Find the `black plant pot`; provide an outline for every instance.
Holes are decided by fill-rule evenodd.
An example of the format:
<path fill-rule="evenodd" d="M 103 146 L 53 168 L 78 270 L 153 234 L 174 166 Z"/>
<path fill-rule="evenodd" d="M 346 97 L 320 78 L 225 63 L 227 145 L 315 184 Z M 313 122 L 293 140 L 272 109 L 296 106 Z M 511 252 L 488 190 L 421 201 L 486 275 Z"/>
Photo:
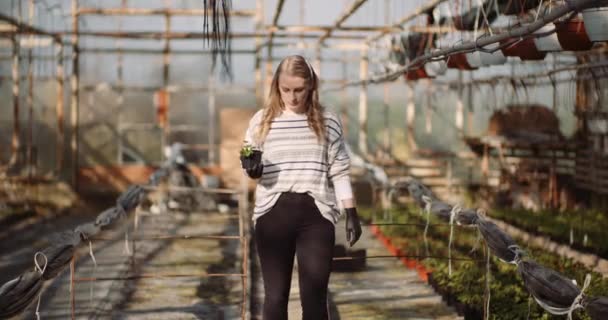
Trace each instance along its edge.
<path fill-rule="evenodd" d="M 241 160 L 242 168 L 246 169 L 247 168 L 251 168 L 256 165 L 260 163 L 262 158 L 262 151 L 258 150 L 253 150 L 252 154 L 248 157 L 242 157 L 242 162 Z"/>
<path fill-rule="evenodd" d="M 364 270 L 366 267 L 366 249 L 362 249 L 352 250 L 347 248 L 343 245 L 334 245 L 334 257 L 338 258 L 343 257 L 351 257 L 356 258 L 351 260 L 334 260 L 332 263 L 332 271 L 337 272 L 355 272 Z"/>
<path fill-rule="evenodd" d="M 467 320 L 482 320 L 483 318 L 483 312 L 477 309 L 465 304 L 464 307 L 464 318 Z"/>

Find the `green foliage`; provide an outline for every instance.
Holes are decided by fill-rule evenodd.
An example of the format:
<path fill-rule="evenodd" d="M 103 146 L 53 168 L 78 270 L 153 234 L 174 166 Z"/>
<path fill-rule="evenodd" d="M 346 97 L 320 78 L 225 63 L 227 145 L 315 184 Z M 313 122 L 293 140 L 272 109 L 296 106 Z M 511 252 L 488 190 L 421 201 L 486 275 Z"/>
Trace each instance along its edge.
<path fill-rule="evenodd" d="M 254 149 L 252 145 L 248 144 L 246 144 L 241 148 L 240 153 L 240 155 L 246 158 L 250 157 L 253 153 Z"/>
<path fill-rule="evenodd" d="M 488 213 L 490 216 L 504 221 L 532 233 L 535 233 L 548 236 L 553 240 L 565 244 L 570 244 L 570 235 L 572 232 L 572 247 L 582 251 L 594 253 L 608 259 L 608 244 L 605 230 L 608 230 L 608 216 L 604 213 L 593 211 L 581 211 L 559 212 L 548 210 L 543 210 L 536 212 L 524 210 L 495 209 Z M 587 241 L 583 241 L 586 237 Z"/>
<path fill-rule="evenodd" d="M 482 314 L 486 281 L 486 264 L 485 245 L 478 235 L 476 228 L 455 226 L 452 253 L 452 258 L 467 258 L 472 260 L 452 261 L 452 275 L 448 275 L 448 260 L 444 258 L 428 258 L 423 260 L 424 265 L 432 271 L 432 278 L 436 285 L 436 289 L 441 295 L 454 297 L 460 302 Z M 563 316 L 553 316 L 544 311 L 530 296 L 523 284 L 515 265 L 507 264 L 491 256 L 490 267 L 491 319 L 501 320 L 512 319 L 563 319 Z M 423 235 L 426 217 L 417 207 L 409 206 L 391 211 L 394 223 L 407 223 L 416 225 L 398 226 L 381 226 L 382 232 L 391 238 L 393 243 L 407 255 L 425 255 L 426 251 Z M 518 242 L 527 253 L 528 257 L 547 267 L 557 271 L 569 278 L 575 279 L 581 286 L 587 273 L 592 273 L 592 283 L 586 292 L 590 296 L 608 296 L 608 279 L 603 279 L 601 275 L 593 272 L 573 260 L 532 247 L 526 247 L 525 243 Z M 449 225 L 431 215 L 426 243 L 431 257 L 448 257 Z M 361 216 L 368 221 L 377 216 L 371 209 L 360 209 Z M 574 319 L 591 319 L 582 311 L 578 311 Z"/>

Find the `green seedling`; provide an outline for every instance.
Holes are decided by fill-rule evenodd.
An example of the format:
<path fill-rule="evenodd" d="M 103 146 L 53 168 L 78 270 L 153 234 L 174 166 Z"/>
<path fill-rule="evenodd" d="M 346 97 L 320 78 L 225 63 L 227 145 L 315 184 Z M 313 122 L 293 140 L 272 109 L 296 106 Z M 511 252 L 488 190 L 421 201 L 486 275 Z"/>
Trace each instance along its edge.
<path fill-rule="evenodd" d="M 243 146 L 240 151 L 240 155 L 246 158 L 250 158 L 253 153 L 254 149 L 252 145 L 247 144 Z"/>

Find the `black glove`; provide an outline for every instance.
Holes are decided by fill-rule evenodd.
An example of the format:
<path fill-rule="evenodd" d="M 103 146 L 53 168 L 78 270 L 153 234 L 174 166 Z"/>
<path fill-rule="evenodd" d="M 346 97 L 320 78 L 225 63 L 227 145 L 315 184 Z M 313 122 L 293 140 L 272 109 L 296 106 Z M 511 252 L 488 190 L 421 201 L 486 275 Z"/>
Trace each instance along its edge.
<path fill-rule="evenodd" d="M 362 233 L 362 229 L 360 223 L 356 208 L 345 208 L 346 214 L 346 235 L 347 241 L 351 247 L 358 241 Z"/>
<path fill-rule="evenodd" d="M 249 177 L 253 179 L 257 179 L 261 177 L 263 173 L 263 164 L 261 160 L 261 152 L 255 150 L 253 155 L 249 157 L 246 157 L 242 155 L 240 157 L 242 167 L 246 172 Z"/>

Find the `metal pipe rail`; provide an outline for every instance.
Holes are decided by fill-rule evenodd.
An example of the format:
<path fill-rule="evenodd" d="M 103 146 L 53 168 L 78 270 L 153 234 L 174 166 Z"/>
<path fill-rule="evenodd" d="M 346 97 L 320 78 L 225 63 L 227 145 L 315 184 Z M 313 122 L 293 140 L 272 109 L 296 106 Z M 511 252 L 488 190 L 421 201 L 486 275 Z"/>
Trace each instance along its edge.
<path fill-rule="evenodd" d="M 579 12 L 584 9 L 597 5 L 597 0 L 573 0 L 565 2 L 566 4 L 555 8 L 548 14 L 538 18 L 538 20 L 527 25 L 515 28 L 503 33 L 487 36 L 482 36 L 475 40 L 467 42 L 448 48 L 434 50 L 418 57 L 406 65 L 381 76 L 352 82 L 337 88 L 328 89 L 327 91 L 335 91 L 343 89 L 350 86 L 358 86 L 389 81 L 396 76 L 421 67 L 424 63 L 434 60 L 442 60 L 454 54 L 468 52 L 476 51 L 488 45 L 513 38 L 518 38 L 522 39 L 529 36 L 534 32 L 540 29 L 547 24 L 569 14 Z"/>
<path fill-rule="evenodd" d="M 202 16 L 211 14 L 211 10 L 199 9 L 190 9 L 168 8 L 151 9 L 143 8 L 102 8 L 82 7 L 77 10 L 76 14 L 81 16 L 88 15 L 113 16 L 119 15 L 122 16 L 149 16 L 153 15 L 176 16 Z M 228 15 L 235 17 L 251 17 L 256 14 L 255 10 L 231 10 Z"/>

